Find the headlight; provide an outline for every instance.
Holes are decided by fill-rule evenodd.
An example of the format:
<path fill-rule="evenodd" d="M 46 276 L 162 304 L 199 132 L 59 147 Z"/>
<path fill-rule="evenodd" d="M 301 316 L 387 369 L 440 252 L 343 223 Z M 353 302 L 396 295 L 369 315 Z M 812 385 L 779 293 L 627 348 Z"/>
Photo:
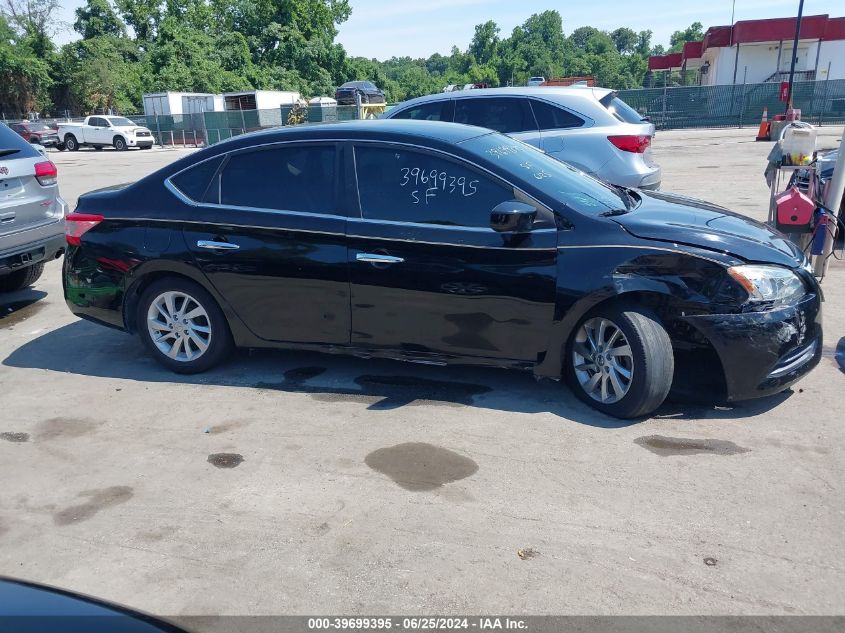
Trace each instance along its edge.
<path fill-rule="evenodd" d="M 749 301 L 756 302 L 773 302 L 784 303 L 804 295 L 806 290 L 802 280 L 791 270 L 779 266 L 765 265 L 743 265 L 728 268 L 728 273 L 749 293 Z"/>

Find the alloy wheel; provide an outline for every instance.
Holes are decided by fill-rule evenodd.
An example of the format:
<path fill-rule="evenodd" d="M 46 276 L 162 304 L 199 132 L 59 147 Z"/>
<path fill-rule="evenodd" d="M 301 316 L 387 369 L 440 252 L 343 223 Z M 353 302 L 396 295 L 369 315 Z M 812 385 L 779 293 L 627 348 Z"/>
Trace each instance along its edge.
<path fill-rule="evenodd" d="M 211 324 L 207 311 L 195 298 L 181 291 L 167 291 L 160 294 L 150 303 L 147 314 L 147 327 L 149 336 L 160 352 L 169 358 L 181 362 L 195 361 L 203 355 L 209 347 L 212 335 Z"/>
<path fill-rule="evenodd" d="M 632 349 L 624 334 L 616 324 L 605 318 L 597 317 L 588 320 L 579 328 L 573 344 L 572 359 L 575 375 L 581 387 L 593 400 L 605 404 L 613 404 L 622 399 L 630 390 L 634 371 L 634 363 Z"/>

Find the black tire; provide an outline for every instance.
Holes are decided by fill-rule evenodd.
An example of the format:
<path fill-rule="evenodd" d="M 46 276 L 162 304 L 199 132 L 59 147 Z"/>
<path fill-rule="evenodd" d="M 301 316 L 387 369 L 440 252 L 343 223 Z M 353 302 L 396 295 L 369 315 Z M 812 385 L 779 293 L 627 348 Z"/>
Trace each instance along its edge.
<path fill-rule="evenodd" d="M 72 134 L 68 134 L 65 138 L 64 144 L 66 149 L 69 151 L 78 151 L 79 147 L 79 144 L 76 138 Z"/>
<path fill-rule="evenodd" d="M 39 144 L 41 143 L 41 139 L 39 137 L 31 136 L 29 142 L 32 144 Z"/>
<path fill-rule="evenodd" d="M 60 151 L 65 151 L 66 149 L 66 147 L 64 143 L 57 143 L 56 148 Z"/>
<path fill-rule="evenodd" d="M 0 277 L 0 291 L 5 292 L 10 292 L 22 289 L 32 285 L 39 279 L 43 272 L 44 268 L 44 262 L 41 262 Z"/>
<path fill-rule="evenodd" d="M 231 334 L 225 316 L 212 296 L 198 284 L 183 278 L 172 277 L 156 281 L 146 288 L 140 297 L 136 319 L 136 327 L 144 345 L 157 361 L 175 373 L 186 374 L 200 373 L 209 369 L 223 360 L 230 352 L 233 346 Z M 154 301 L 163 294 L 169 292 L 181 293 L 188 296 L 206 311 L 207 317 L 199 322 L 210 328 L 208 346 L 203 353 L 193 360 L 170 358 L 158 347 L 151 334 L 147 324 L 148 313 Z M 184 342 L 181 351 L 177 353 L 184 354 Z"/>
<path fill-rule="evenodd" d="M 104 146 L 98 145 L 94 145 L 96 146 L 93 146 L 95 151 L 102 151 L 103 147 Z"/>
<path fill-rule="evenodd" d="M 113 138 L 113 145 L 116 150 L 120 151 L 124 151 L 128 149 L 126 141 L 123 137 L 117 136 Z"/>
<path fill-rule="evenodd" d="M 670 337 L 657 316 L 645 307 L 633 305 L 610 305 L 593 310 L 576 327 L 566 348 L 564 362 L 564 374 L 574 393 L 580 400 L 602 412 L 618 418 L 628 419 L 646 416 L 658 408 L 666 398 L 672 385 L 674 370 L 674 359 Z M 631 378 L 624 396 L 610 403 L 600 401 L 588 393 L 576 374 L 575 361 L 576 341 L 582 328 L 594 319 L 605 319 L 618 328 L 630 347 Z M 596 369 L 612 362 L 606 348 L 593 358 L 596 364 L 589 364 Z M 593 376 L 601 371 L 586 370 L 579 366 L 580 376 Z"/>

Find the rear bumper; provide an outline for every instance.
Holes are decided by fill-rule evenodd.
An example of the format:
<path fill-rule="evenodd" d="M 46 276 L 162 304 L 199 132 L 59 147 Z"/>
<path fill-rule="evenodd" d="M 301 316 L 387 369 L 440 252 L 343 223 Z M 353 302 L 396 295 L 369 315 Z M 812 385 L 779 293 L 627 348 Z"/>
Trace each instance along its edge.
<path fill-rule="evenodd" d="M 58 224 L 60 231 L 57 235 L 32 241 L 7 250 L 0 251 L 0 276 L 6 275 L 28 266 L 60 257 L 65 252 L 65 241 L 63 229 L 63 222 L 59 220 Z"/>
<path fill-rule="evenodd" d="M 724 373 L 728 400 L 733 401 L 762 397 L 782 391 L 796 382 L 814 368 L 821 359 L 823 339 L 820 296 L 813 292 L 796 304 L 767 312 L 752 312 L 739 314 L 694 316 L 684 318 L 708 339 L 720 358 Z"/>

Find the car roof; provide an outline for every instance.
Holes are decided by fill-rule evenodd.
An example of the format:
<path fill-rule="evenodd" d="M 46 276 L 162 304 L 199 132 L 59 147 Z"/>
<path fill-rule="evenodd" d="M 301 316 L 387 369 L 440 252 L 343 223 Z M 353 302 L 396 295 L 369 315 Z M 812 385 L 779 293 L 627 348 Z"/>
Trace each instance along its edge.
<path fill-rule="evenodd" d="M 332 140 L 340 141 L 369 140 L 412 143 L 425 140 L 430 147 L 453 150 L 457 144 L 472 138 L 497 133 L 485 128 L 448 122 L 409 120 L 375 119 L 278 127 L 239 135 L 218 143 L 173 163 L 161 173 L 166 177 L 200 161 L 222 154 L 244 148 L 287 141 Z"/>
<path fill-rule="evenodd" d="M 491 133 L 488 129 L 469 125 L 447 122 L 408 120 L 376 119 L 279 127 L 238 136 L 213 146 L 252 145 L 258 141 L 266 143 L 289 140 L 324 139 L 359 139 L 395 141 L 422 139 L 451 144 L 459 143 L 468 139 Z"/>
<path fill-rule="evenodd" d="M 529 87 L 506 87 L 468 90 L 455 92 L 446 94 L 441 92 L 412 99 L 397 105 L 403 107 L 444 99 L 485 97 L 490 96 L 528 96 L 554 99 L 564 97 L 594 101 L 602 99 L 608 94 L 613 92 L 611 89 L 585 86 L 548 87 L 543 86 Z"/>

